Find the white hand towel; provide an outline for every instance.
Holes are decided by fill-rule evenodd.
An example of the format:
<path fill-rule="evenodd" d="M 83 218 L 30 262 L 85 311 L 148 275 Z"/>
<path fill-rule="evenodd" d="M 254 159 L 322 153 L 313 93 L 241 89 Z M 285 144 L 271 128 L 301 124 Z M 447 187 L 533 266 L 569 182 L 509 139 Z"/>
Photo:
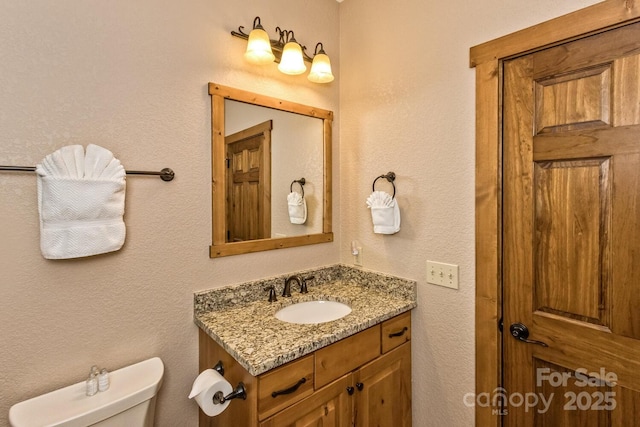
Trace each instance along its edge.
<path fill-rule="evenodd" d="M 126 173 L 123 167 L 110 151 L 90 143 L 85 152 L 81 145 L 66 146 L 47 156 L 36 166 L 41 240 L 40 245 L 43 256 L 48 259 L 62 259 L 83 257 L 120 250 L 125 241 L 125 227 L 123 219 L 126 182 Z"/>
<path fill-rule="evenodd" d="M 296 192 L 292 192 L 287 196 L 288 206 L 288 211 L 291 224 L 305 224 L 307 217 L 307 211 L 306 200 L 302 197 L 300 193 Z"/>
<path fill-rule="evenodd" d="M 371 211 L 374 233 L 381 234 L 396 234 L 400 229 L 400 212 L 397 200 L 387 193 L 383 191 L 375 191 L 368 197 L 366 202 Z"/>

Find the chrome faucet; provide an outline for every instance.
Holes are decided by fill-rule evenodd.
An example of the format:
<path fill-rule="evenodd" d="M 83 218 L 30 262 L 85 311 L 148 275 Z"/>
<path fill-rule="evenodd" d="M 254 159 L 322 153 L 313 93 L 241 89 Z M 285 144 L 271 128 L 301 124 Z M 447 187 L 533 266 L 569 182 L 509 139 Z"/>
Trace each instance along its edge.
<path fill-rule="evenodd" d="M 304 280 L 298 276 L 294 275 L 287 278 L 286 278 L 284 287 L 282 295 L 284 297 L 291 297 L 291 283 L 292 281 L 296 281 L 300 287 L 302 292 Z"/>

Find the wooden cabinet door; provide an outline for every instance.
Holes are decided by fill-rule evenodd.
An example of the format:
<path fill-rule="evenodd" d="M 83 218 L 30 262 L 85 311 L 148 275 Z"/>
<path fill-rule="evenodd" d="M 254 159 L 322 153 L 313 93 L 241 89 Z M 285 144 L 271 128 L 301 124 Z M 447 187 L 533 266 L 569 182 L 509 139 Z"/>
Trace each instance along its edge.
<path fill-rule="evenodd" d="M 352 374 L 348 374 L 317 391 L 309 397 L 289 407 L 261 423 L 259 427 L 310 427 L 314 426 L 333 427 L 346 427 L 352 425 L 352 399 L 347 390 L 352 381 Z"/>
<path fill-rule="evenodd" d="M 640 395 L 640 161 L 640 22 L 508 61 L 504 65 L 504 167 L 503 247 L 504 349 L 504 396 L 496 395 L 493 399 L 503 399 L 505 426 L 639 426 Z M 523 325 L 530 331 L 529 342 L 523 342 Z"/>
<path fill-rule="evenodd" d="M 411 343 L 407 342 L 370 363 L 362 367 L 355 375 L 355 407 L 354 411 L 355 425 L 361 427 L 411 427 Z"/>

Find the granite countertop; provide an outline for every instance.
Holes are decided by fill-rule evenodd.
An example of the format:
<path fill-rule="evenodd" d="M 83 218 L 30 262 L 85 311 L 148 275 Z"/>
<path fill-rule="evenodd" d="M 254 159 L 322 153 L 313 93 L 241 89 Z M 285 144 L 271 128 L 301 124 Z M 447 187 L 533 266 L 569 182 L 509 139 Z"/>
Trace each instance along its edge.
<path fill-rule="evenodd" d="M 315 276 L 314 280 L 309 282 L 309 293 L 301 294 L 296 284 L 292 284 L 292 298 L 280 297 L 285 276 L 195 293 L 194 322 L 231 355 L 252 375 L 258 375 L 416 307 L 416 285 L 414 281 L 354 268 L 342 264 L 321 269 L 293 273 L 302 277 Z M 318 324 L 296 324 L 280 321 L 273 315 L 282 307 L 299 302 L 313 300 L 330 300 L 348 304 L 352 310 L 350 314 L 334 321 Z M 264 291 L 264 287 L 275 283 L 278 301 L 271 303 L 267 301 L 268 292 Z"/>

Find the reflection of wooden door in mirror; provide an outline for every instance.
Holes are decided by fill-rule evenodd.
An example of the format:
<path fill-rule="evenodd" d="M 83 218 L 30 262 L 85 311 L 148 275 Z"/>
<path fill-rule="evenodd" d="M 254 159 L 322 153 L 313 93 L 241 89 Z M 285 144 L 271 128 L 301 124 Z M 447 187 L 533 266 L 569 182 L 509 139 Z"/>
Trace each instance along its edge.
<path fill-rule="evenodd" d="M 271 233 L 271 205 L 269 193 L 270 185 L 270 147 L 272 122 L 270 120 L 225 137 L 227 168 L 227 238 L 227 242 L 238 242 L 242 241 L 269 238 Z"/>

